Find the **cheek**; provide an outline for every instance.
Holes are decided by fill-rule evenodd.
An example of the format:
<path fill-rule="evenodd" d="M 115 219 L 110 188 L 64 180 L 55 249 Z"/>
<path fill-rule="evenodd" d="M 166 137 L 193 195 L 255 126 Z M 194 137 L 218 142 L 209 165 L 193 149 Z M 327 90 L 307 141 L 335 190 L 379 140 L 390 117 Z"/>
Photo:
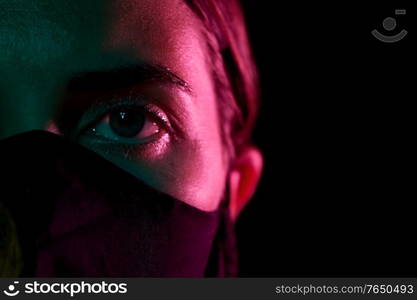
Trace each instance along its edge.
<path fill-rule="evenodd" d="M 174 144 L 175 153 L 174 156 L 182 159 L 173 161 L 173 165 L 175 169 L 181 176 L 183 180 L 182 197 L 180 198 L 196 207 L 206 211 L 211 211 L 216 209 L 224 194 L 227 170 L 227 164 L 225 147 L 222 141 L 220 123 L 217 104 L 211 77 L 206 65 L 203 63 L 204 59 L 200 58 L 199 63 L 195 63 L 193 69 L 195 73 L 192 84 L 196 96 L 187 114 L 189 117 L 189 140 L 182 143 Z"/>
<path fill-rule="evenodd" d="M 174 146 L 174 150 L 169 155 L 159 166 L 153 166 L 160 171 L 159 189 L 195 207 L 204 211 L 211 211 L 216 209 L 223 195 L 226 179 L 226 169 L 222 162 L 222 153 L 218 151 L 218 147 L 212 144 L 196 140 L 179 143 Z"/>

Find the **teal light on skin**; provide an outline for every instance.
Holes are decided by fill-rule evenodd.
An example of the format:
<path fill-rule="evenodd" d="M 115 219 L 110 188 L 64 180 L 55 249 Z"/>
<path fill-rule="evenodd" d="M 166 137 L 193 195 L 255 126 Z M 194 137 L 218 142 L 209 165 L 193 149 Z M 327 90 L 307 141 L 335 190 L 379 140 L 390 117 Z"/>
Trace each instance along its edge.
<path fill-rule="evenodd" d="M 220 131 L 217 103 L 214 90 L 200 21 L 181 0 L 0 0 L 0 139 L 37 128 L 68 136 L 111 161 L 155 188 L 204 211 L 211 211 L 216 209 L 223 195 L 228 167 Z M 130 143 L 111 142 L 93 135 L 85 135 L 83 130 L 90 124 L 97 124 L 102 119 L 94 107 L 82 114 L 82 122 L 69 129 L 60 127 L 60 117 L 62 113 L 71 114 L 70 106 L 77 102 L 99 102 L 124 101 L 125 99 L 151 107 L 151 114 L 158 110 L 169 120 L 170 129 L 162 121 L 160 134 L 148 139 Z M 189 90 L 156 79 L 116 93 L 101 91 L 93 93 L 75 93 L 67 89 L 68 84 L 77 74 L 106 71 L 144 63 L 164 66 L 187 83 Z M 99 130 L 107 123 L 100 123 Z"/>
<path fill-rule="evenodd" d="M 56 109 L 59 97 L 65 82 L 74 70 L 88 68 L 94 58 L 103 38 L 106 12 L 103 4 L 107 1 L 23 1 L 13 1 L 1 0 L 0 6 L 0 93 L 2 100 L 0 104 L 1 117 L 0 136 L 4 137 L 32 129 L 44 129 L 45 124 Z"/>

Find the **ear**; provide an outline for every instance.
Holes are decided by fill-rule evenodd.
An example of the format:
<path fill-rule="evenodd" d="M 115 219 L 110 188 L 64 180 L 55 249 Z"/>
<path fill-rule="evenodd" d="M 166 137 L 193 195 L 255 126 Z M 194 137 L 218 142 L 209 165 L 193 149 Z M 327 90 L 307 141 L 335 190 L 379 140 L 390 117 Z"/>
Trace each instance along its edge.
<path fill-rule="evenodd" d="M 261 153 L 257 148 L 250 146 L 245 149 L 236 157 L 228 179 L 229 180 L 230 214 L 233 221 L 235 221 L 242 210 L 252 197 L 255 191 L 262 173 L 263 165 L 263 158 Z"/>

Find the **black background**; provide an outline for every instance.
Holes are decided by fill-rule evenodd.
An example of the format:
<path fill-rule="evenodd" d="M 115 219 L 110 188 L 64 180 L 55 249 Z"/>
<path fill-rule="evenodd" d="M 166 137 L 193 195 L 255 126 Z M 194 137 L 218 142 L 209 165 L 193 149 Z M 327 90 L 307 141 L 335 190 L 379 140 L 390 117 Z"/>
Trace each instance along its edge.
<path fill-rule="evenodd" d="M 393 1 L 386 3 L 365 1 L 334 1 L 330 4 L 247 0 L 243 2 L 251 41 L 261 78 L 262 102 L 260 117 L 254 134 L 254 141 L 264 153 L 265 169 L 259 188 L 254 198 L 243 212 L 237 224 L 238 241 L 240 252 L 240 276 L 249 277 L 389 276 L 416 276 L 415 218 L 414 163 L 413 154 L 415 99 L 412 82 L 415 78 L 413 51 L 415 39 L 415 28 L 411 21 L 416 16 L 407 2 Z M 387 35 L 397 33 L 402 29 L 408 30 L 408 36 L 398 43 L 388 44 L 376 40 L 370 33 L 374 28 Z M 397 20 L 397 28 L 391 33 L 383 30 L 382 21 L 391 16 Z M 394 16 L 395 9 L 407 9 L 407 16 Z"/>

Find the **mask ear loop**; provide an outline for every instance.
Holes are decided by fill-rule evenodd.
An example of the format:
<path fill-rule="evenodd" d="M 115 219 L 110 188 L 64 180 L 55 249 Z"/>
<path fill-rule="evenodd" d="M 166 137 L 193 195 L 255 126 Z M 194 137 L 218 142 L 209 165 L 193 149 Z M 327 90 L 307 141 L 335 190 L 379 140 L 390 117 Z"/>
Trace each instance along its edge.
<path fill-rule="evenodd" d="M 229 185 L 227 182 L 223 198 L 219 204 L 218 210 L 219 216 L 219 220 L 217 232 L 213 242 L 212 250 L 209 259 L 205 274 L 205 277 L 236 277 L 238 274 L 238 258 L 236 237 L 234 223 L 231 218 L 229 205 L 230 201 Z"/>

